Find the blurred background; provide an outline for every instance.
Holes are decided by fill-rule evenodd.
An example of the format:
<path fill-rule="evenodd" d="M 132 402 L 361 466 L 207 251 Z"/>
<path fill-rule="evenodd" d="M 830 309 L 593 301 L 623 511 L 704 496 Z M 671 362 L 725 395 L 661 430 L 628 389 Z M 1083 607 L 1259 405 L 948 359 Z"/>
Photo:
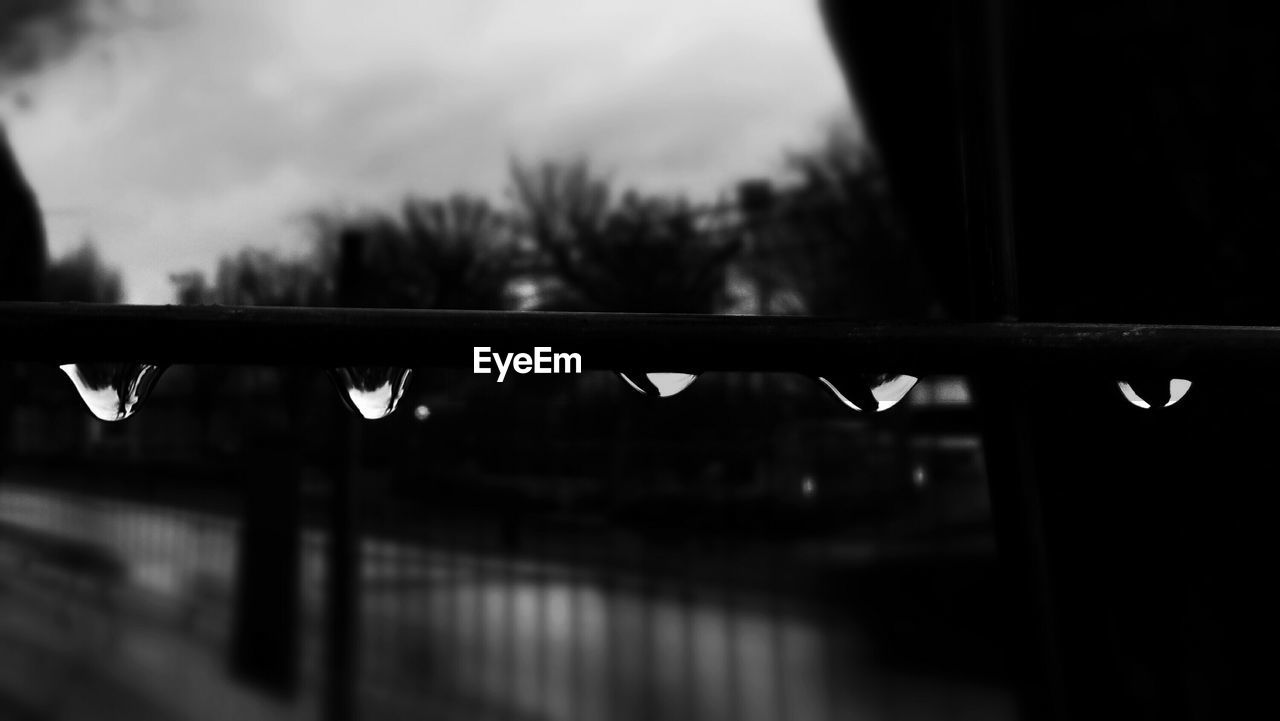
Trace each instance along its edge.
<path fill-rule="evenodd" d="M 925 377 L 889 414 L 853 413 L 803 375 L 707 373 L 674 398 L 643 398 L 614 375 L 492 377 L 418 367 L 394 415 L 368 423 L 348 412 L 325 373 L 297 368 L 186 366 L 170 367 L 135 417 L 107 424 L 90 415 L 58 368 L 20 363 L 0 376 L 0 713 L 3 719 L 1016 719 L 1020 604 L 997 560 L 984 444 L 997 443 L 975 410 L 975 378 Z M 864 322 L 968 319 L 963 287 L 978 271 L 955 260 L 954 210 L 928 184 L 952 171 L 932 105 L 924 52 L 886 50 L 904 36 L 941 49 L 937 17 L 863 8 L 864 24 L 800 0 L 542 0 L 199 2 L 195 0 L 6 0 L 0 8 L 0 300 L 839 316 Z M 1053 248 L 1108 248 L 1110 265 L 1027 252 L 1027 276 L 1055 291 L 1087 286 L 1091 298 L 1025 294 L 1027 316 L 1071 320 L 1230 321 L 1270 317 L 1250 295 L 1248 201 L 1194 154 L 1174 173 L 1193 217 L 1238 219 L 1212 253 L 1178 252 L 1190 232 L 1152 186 L 1124 182 L 1134 140 L 1077 103 L 1019 127 L 1028 149 L 1053 149 L 1021 197 Z M 1161 568 L 1126 581 L 1125 565 L 1160 542 L 1115 554 L 1159 476 L 1175 503 L 1191 497 L 1175 467 L 1234 431 L 1207 440 L 1186 423 L 1103 437 L 1110 415 L 1095 413 L 1097 447 L 1133 451 L 1110 472 L 1143 480 L 1142 495 L 1110 490 L 1081 417 L 1063 409 L 1053 421 L 1038 417 L 1042 458 L 1065 459 L 1058 480 L 1091 479 L 1091 490 L 1058 501 L 1063 548 L 1093 532 L 1062 578 L 1101 572 L 1125 601 L 1102 612 L 1076 600 L 1064 628 L 1086 629 L 1086 662 L 1120 670 L 1105 680 L 1149 709 L 1180 658 L 1199 658 L 1200 684 L 1213 690 L 1222 656 L 1205 633 L 1189 653 L 1157 637 L 1203 600 L 1175 598 L 1144 627 L 1122 609 L 1169 589 Z M 1170 145 L 1203 134 L 1186 108 L 1215 107 L 1208 82 L 1152 95 Z M 1146 22 L 1111 15 L 1075 25 L 1060 16 L 1025 19 L 1045 37 L 1137 40 L 1113 29 Z M 334 505 L 349 487 L 357 575 L 335 582 Z M 1164 244 L 1107 245 L 1134 227 L 1085 218 L 1083 192 L 1096 210 L 1155 221 Z M 1063 88 L 1074 72 L 1036 56 L 1048 73 L 1027 88 Z M 1087 521 L 1101 498 L 1133 515 L 1100 527 Z M 1153 462 L 1135 449 L 1178 438 L 1183 456 Z M 1172 272 L 1196 257 L 1232 270 L 1198 277 Z M 1062 383 L 1026 396 L 1087 398 Z M 1204 524 L 1230 516 L 1199 497 Z M 1184 517 L 1169 509 L 1155 527 L 1166 532 Z M 1234 177 L 1270 177 L 1243 161 Z M 1219 63 L 1208 50 L 1185 67 Z"/>

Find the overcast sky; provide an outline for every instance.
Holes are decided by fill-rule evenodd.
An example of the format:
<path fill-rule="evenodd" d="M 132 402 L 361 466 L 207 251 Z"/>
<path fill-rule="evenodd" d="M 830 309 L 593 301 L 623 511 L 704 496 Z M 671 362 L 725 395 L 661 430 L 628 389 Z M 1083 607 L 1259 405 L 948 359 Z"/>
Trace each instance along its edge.
<path fill-rule="evenodd" d="M 745 176 L 777 172 L 783 152 L 813 140 L 827 121 L 848 110 L 844 89 L 811 0 L 131 0 L 137 20 L 127 30 L 88 40 L 74 55 L 25 80 L 31 101 L 27 109 L 4 111 L 11 138 L 45 209 L 52 253 L 58 256 L 91 235 L 108 261 L 124 272 L 129 302 L 171 302 L 170 272 L 212 268 L 218 257 L 247 244 L 293 252 L 304 246 L 299 214 L 315 207 L 392 205 L 409 192 L 436 194 L 462 189 L 497 196 L 505 185 L 508 158 L 587 156 L 627 185 L 685 191 L 704 199 Z"/>

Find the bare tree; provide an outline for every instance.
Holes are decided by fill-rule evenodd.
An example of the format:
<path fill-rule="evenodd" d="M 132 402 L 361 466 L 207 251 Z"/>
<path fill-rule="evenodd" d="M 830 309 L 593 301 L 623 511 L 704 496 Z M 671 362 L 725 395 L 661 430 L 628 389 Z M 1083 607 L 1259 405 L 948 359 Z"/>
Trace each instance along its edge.
<path fill-rule="evenodd" d="M 4 0 L 0 5 L 0 76 L 24 74 L 33 71 L 50 58 L 68 49 L 84 32 L 86 25 L 83 13 L 84 0 Z"/>
<path fill-rule="evenodd" d="M 789 177 L 771 189 L 768 207 L 758 210 L 750 225 L 752 236 L 750 271 L 762 285 L 792 292 L 802 300 L 792 312 L 882 320 L 926 318 L 933 306 L 925 270 L 910 236 L 897 219 L 888 184 L 878 159 L 849 121 L 830 124 L 821 140 L 810 147 L 788 154 L 785 165 Z M 769 313 L 769 302 L 761 305 Z"/>
<path fill-rule="evenodd" d="M 515 161 L 512 166 L 512 187 L 518 221 L 535 245 L 545 265 L 544 277 L 550 297 L 545 306 L 593 310 L 690 313 L 713 312 L 723 307 L 725 299 L 725 273 L 727 261 L 740 249 L 740 237 L 715 233 L 708 218 L 697 214 L 686 199 L 676 196 L 649 196 L 630 191 L 615 199 L 609 180 L 594 173 L 585 161 L 527 166 Z"/>
<path fill-rule="evenodd" d="M 508 289 L 518 262 L 514 238 L 504 218 L 486 199 L 466 194 L 456 194 L 444 199 L 409 197 L 402 204 L 398 214 L 371 212 L 351 218 L 320 213 L 311 217 L 317 233 L 315 255 L 319 264 L 332 277 L 336 277 L 340 236 L 353 230 L 364 236 L 362 264 L 365 282 L 360 304 L 383 307 L 470 309 L 496 309 L 509 306 Z"/>
<path fill-rule="evenodd" d="M 94 245 L 87 238 L 79 248 L 52 262 L 46 271 L 45 278 L 44 298 L 51 301 L 70 301 L 96 303 L 119 303 L 123 295 L 121 275 L 119 271 L 106 265 L 102 260 Z"/>
<path fill-rule="evenodd" d="M 213 282 L 197 271 L 171 276 L 180 302 L 249 305 L 325 306 L 339 303 L 336 291 L 341 236 L 354 232 L 363 238 L 360 258 L 363 287 L 356 303 L 371 307 L 494 309 L 508 306 L 508 289 L 519 260 L 509 223 L 485 199 L 460 193 L 442 200 L 414 197 L 406 199 L 397 214 L 373 211 L 350 216 L 324 211 L 312 213 L 308 219 L 313 231 L 313 244 L 308 254 L 289 260 L 271 252 L 248 248 L 221 260 Z"/>

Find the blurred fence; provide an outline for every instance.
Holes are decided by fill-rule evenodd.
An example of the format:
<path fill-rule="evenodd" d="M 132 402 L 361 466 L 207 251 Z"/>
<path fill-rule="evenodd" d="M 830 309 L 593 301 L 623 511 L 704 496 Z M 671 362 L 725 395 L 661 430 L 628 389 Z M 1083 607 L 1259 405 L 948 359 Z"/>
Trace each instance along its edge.
<path fill-rule="evenodd" d="M 80 427 L 57 442 L 36 433 L 0 477 L 0 614 L 6 658 L 0 662 L 0 708 L 19 718 L 311 719 L 326 715 L 333 683 L 351 683 L 354 715 L 362 719 L 676 719 L 1011 718 L 1014 712 L 1002 650 L 1001 602 L 978 437 L 963 379 L 945 377 L 922 385 L 894 414 L 862 420 L 816 396 L 763 424 L 741 414 L 719 434 L 692 434 L 704 406 L 610 394 L 590 373 L 556 402 L 555 433 L 537 426 L 549 411 L 535 384 L 486 418 L 468 441 L 468 424 L 429 387 L 404 400 L 408 407 L 385 422 L 362 424 L 349 456 L 334 455 L 332 436 L 305 423 L 294 429 L 260 420 L 237 437 L 225 430 L 243 420 L 233 401 L 205 420 L 181 375 L 137 417 L 118 427 L 63 415 L 74 396 L 28 397 L 18 415 L 29 428 Z M 352 473 L 359 534 L 356 640 L 349 678 L 334 678 L 324 660 L 330 632 L 326 509 L 335 473 Z M 750 388 L 781 388 L 755 376 L 705 377 L 696 389 L 714 398 L 750 397 Z M 261 420 L 281 399 L 271 393 L 247 402 Z M 419 403 L 433 409 L 423 421 L 411 413 Z M 336 400 L 322 396 L 319 404 L 341 414 Z M 594 408 L 614 406 L 612 425 Z M 303 406 L 302 418 L 326 412 Z"/>

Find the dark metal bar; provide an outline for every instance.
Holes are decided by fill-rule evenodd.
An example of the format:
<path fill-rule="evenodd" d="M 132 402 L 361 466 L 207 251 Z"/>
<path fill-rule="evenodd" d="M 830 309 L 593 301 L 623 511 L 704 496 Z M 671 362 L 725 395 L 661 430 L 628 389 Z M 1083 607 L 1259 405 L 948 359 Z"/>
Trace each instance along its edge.
<path fill-rule="evenodd" d="M 489 346 L 496 352 L 531 352 L 536 345 L 581 355 L 584 369 L 821 371 L 858 369 L 903 372 L 1037 371 L 1046 369 L 1204 373 L 1280 366 L 1280 327 L 985 323 L 870 325 L 829 318 L 786 317 L 243 307 L 128 306 L 0 302 L 0 360 L 59 362 L 130 360 L 166 363 L 212 363 L 328 366 L 366 364 L 471 368 L 475 346 Z"/>

